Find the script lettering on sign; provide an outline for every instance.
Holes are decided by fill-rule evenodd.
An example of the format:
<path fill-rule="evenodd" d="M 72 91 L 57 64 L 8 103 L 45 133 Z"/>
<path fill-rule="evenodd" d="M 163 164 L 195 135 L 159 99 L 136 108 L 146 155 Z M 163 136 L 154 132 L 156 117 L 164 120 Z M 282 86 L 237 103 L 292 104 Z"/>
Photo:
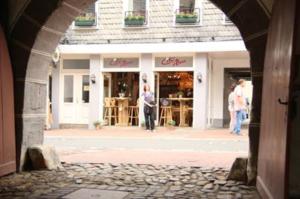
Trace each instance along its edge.
<path fill-rule="evenodd" d="M 174 56 L 170 57 L 156 57 L 155 60 L 155 67 L 188 67 L 192 68 L 193 66 L 193 56 L 179 56 L 177 57 Z"/>
<path fill-rule="evenodd" d="M 139 66 L 139 58 L 104 58 L 104 68 L 138 68 Z"/>
<path fill-rule="evenodd" d="M 132 61 L 124 59 L 118 59 L 114 60 L 115 59 L 111 60 L 110 65 L 113 66 L 125 67 L 130 65 L 132 62 Z"/>
<path fill-rule="evenodd" d="M 162 65 L 167 65 L 178 66 L 184 63 L 186 63 L 186 60 L 180 60 L 179 58 L 173 57 L 169 57 L 171 58 L 164 58 L 161 62 Z"/>

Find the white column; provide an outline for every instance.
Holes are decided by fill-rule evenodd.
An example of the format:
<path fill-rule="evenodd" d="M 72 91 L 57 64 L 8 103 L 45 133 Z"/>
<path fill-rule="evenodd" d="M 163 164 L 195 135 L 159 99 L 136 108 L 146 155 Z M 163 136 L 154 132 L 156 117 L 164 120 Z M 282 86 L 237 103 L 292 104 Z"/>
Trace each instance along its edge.
<path fill-rule="evenodd" d="M 56 67 L 53 67 L 52 70 L 52 89 L 51 93 L 52 103 L 52 114 L 53 122 L 51 126 L 51 128 L 55 129 L 59 128 L 59 120 L 60 114 L 59 116 L 60 110 L 60 101 L 59 103 L 60 97 L 60 83 L 61 85 L 60 78 L 60 68 L 62 63 L 62 59 L 57 63 Z"/>
<path fill-rule="evenodd" d="M 95 75 L 95 83 L 90 82 L 90 89 L 89 116 L 89 129 L 94 129 L 94 127 L 93 123 L 98 120 L 102 121 L 102 115 L 103 111 L 102 100 L 101 96 L 103 92 L 103 81 L 100 64 L 100 55 L 91 55 L 90 58 L 90 77 Z"/>
<path fill-rule="evenodd" d="M 141 68 L 140 73 L 139 92 L 140 97 L 143 92 L 143 88 L 145 84 L 142 79 L 143 74 L 146 74 L 147 76 L 147 84 L 149 84 L 152 92 L 154 92 L 155 79 L 154 76 L 153 67 L 152 54 L 148 53 L 146 54 L 141 54 L 140 60 L 140 64 Z M 144 107 L 143 103 L 140 103 L 139 114 L 139 126 L 144 120 L 144 116 L 143 107 Z M 141 99 L 140 102 L 142 101 Z"/>
<path fill-rule="evenodd" d="M 194 64 L 195 62 L 194 77 L 194 92 L 193 99 L 194 97 L 193 104 L 193 128 L 197 128 L 204 129 L 206 128 L 207 119 L 208 93 L 208 59 L 206 54 L 196 53 L 195 59 Z M 201 84 L 198 80 L 198 75 L 201 74 L 202 78 Z"/>

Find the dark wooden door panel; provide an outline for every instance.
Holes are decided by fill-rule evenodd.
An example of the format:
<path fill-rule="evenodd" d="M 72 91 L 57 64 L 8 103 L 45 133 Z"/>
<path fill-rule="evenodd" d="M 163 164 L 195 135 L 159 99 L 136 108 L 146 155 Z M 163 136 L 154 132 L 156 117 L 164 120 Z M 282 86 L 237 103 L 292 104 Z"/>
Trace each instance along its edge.
<path fill-rule="evenodd" d="M 268 41 L 265 61 L 264 72 L 262 110 L 261 116 L 262 114 L 259 151 L 258 170 L 257 187 L 263 198 L 268 198 L 281 199 L 286 198 L 286 180 L 287 170 L 286 166 L 287 148 L 288 116 L 288 106 L 285 102 L 289 102 L 290 80 L 290 73 L 292 64 L 293 50 L 293 42 L 296 1 L 294 0 L 278 0 L 274 5 L 268 36 Z"/>
<path fill-rule="evenodd" d="M 16 171 L 15 133 L 14 120 L 14 110 L 13 89 L 13 81 L 12 70 L 9 56 L 5 38 L 1 25 L 0 26 L 0 176 Z"/>

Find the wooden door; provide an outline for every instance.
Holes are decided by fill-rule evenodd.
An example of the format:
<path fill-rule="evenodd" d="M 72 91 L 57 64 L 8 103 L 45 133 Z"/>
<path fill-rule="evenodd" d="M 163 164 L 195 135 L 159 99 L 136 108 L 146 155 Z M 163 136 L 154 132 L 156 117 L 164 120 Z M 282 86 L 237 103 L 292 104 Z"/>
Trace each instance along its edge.
<path fill-rule="evenodd" d="M 292 64 L 293 52 L 296 0 L 277 0 L 274 5 L 273 12 L 269 29 L 267 46 L 264 69 L 263 92 L 262 104 L 260 142 L 259 147 L 258 168 L 257 187 L 263 198 L 267 198 L 282 199 L 287 197 L 287 174 L 288 174 L 286 165 L 287 159 L 287 152 L 288 124 L 289 120 L 288 113 L 289 105 L 290 81 Z"/>
<path fill-rule="evenodd" d="M 0 24 L 0 176 L 2 176 L 16 171 L 16 153 L 15 144 L 14 111 L 13 88 L 13 83 L 12 70 L 4 33 Z"/>

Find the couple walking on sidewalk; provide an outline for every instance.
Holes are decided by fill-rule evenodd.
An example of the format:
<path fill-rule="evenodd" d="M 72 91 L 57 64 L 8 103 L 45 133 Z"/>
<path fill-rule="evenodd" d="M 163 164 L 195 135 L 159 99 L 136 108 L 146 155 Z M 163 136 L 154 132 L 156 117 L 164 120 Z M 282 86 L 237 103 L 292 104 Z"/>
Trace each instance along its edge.
<path fill-rule="evenodd" d="M 249 103 L 245 95 L 244 90 L 246 83 L 245 79 L 240 79 L 237 83 L 237 85 L 233 84 L 230 89 L 231 89 L 231 91 L 228 98 L 228 108 L 230 115 L 230 132 L 239 135 L 241 135 L 241 127 L 242 123 L 246 118 L 246 111 L 248 108 Z"/>

